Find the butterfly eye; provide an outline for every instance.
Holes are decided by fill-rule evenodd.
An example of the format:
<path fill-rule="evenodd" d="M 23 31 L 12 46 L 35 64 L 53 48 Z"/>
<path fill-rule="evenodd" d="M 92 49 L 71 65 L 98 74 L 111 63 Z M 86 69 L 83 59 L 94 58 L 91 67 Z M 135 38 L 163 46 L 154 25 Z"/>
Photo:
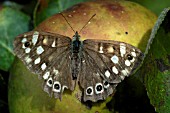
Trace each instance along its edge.
<path fill-rule="evenodd" d="M 97 83 L 95 87 L 95 90 L 96 94 L 102 93 L 103 91 L 103 85 L 101 83 Z"/>
<path fill-rule="evenodd" d="M 128 60 L 132 60 L 133 58 L 133 56 L 129 54 L 128 53 L 127 58 Z"/>
<path fill-rule="evenodd" d="M 29 43 L 28 41 L 24 43 L 24 45 L 25 47 L 29 47 L 31 45 L 30 42 Z"/>
<path fill-rule="evenodd" d="M 53 91 L 56 92 L 60 92 L 61 88 L 61 84 L 57 81 L 55 81 L 53 85 Z"/>
<path fill-rule="evenodd" d="M 91 86 L 87 88 L 86 91 L 86 95 L 93 95 L 93 88 Z"/>

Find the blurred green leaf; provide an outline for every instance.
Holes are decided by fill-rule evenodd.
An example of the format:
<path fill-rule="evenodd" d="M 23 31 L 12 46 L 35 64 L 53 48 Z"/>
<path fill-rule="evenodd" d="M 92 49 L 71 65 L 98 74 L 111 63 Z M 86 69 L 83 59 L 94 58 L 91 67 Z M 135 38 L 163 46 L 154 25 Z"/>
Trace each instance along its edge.
<path fill-rule="evenodd" d="M 59 10 L 62 11 L 72 6 L 81 2 L 90 1 L 88 0 L 72 0 L 72 2 L 69 1 L 71 0 L 58 0 L 58 2 Z"/>
<path fill-rule="evenodd" d="M 166 8 L 161 14 L 158 19 L 156 24 L 152 31 L 150 39 L 148 43 L 147 49 L 146 49 L 144 62 L 142 66 L 140 71 L 140 75 L 142 75 L 144 79 L 144 81 L 151 104 L 154 106 L 156 111 L 160 113 L 170 113 L 170 67 L 170 8 Z"/>
<path fill-rule="evenodd" d="M 6 7 L 1 10 L 0 11 L 0 35 L 0 53 L 1 51 L 0 58 L 0 69 L 6 71 L 10 68 L 10 66 L 12 63 L 14 58 L 13 49 L 13 40 L 17 35 L 22 33 L 28 31 L 29 23 L 30 18 L 26 15 L 22 13 L 19 11 L 9 8 Z"/>
<path fill-rule="evenodd" d="M 37 25 L 47 18 L 55 14 L 63 11 L 64 10 L 65 10 L 70 7 L 81 2 L 88 1 L 90 0 L 72 0 L 70 3 L 70 0 L 48 0 L 48 1 L 46 0 L 42 0 L 37 3 L 37 8 L 35 8 L 34 17 L 34 22 L 35 26 Z M 39 6 L 40 11 L 37 9 Z"/>
<path fill-rule="evenodd" d="M 3 4 L 4 7 L 9 7 L 17 10 L 21 10 L 22 7 L 23 6 L 12 1 L 4 1 Z"/>

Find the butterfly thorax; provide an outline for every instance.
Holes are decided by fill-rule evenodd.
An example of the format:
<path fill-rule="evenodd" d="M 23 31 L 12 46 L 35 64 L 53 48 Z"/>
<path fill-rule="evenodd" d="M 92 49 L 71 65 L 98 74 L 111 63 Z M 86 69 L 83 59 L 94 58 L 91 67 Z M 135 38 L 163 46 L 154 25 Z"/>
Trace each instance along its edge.
<path fill-rule="evenodd" d="M 81 45 L 80 36 L 77 31 L 73 37 L 71 47 L 72 52 L 71 55 L 72 53 L 71 58 L 71 62 L 72 76 L 73 80 L 77 79 L 77 78 L 79 71 L 80 63 L 81 59 L 79 54 L 81 49 Z"/>
<path fill-rule="evenodd" d="M 77 31 L 73 37 L 72 42 L 72 52 L 75 53 L 79 53 L 81 43 L 80 38 L 80 36 Z"/>

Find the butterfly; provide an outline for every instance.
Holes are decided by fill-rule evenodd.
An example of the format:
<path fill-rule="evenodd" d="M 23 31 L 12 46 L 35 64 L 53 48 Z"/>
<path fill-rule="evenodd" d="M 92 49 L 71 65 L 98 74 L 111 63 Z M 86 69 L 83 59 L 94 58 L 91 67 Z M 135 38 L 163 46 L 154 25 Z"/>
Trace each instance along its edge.
<path fill-rule="evenodd" d="M 43 90 L 51 96 L 61 99 L 63 93 L 65 88 L 73 91 L 77 81 L 83 90 L 83 101 L 89 100 L 95 102 L 99 100 L 105 100 L 108 96 L 112 94 L 117 84 L 121 82 L 127 76 L 131 75 L 141 62 L 143 58 L 143 53 L 137 48 L 131 45 L 124 42 L 115 41 L 111 40 L 105 40 L 87 39 L 83 41 L 80 41 L 80 35 L 76 32 L 72 39 L 68 37 L 61 35 L 47 32 L 37 31 L 32 31 L 20 35 L 15 38 L 14 43 L 14 51 L 17 56 L 21 59 L 31 72 L 38 74 L 40 78 L 44 79 Z"/>
<path fill-rule="evenodd" d="M 52 96 L 61 100 L 64 90 L 67 89 L 73 91 L 77 83 L 83 89 L 82 94 L 82 100 L 85 102 L 89 100 L 93 102 L 100 100 L 104 100 L 115 91 L 117 84 L 121 82 L 127 76 L 131 75 L 134 71 L 139 65 L 142 61 L 143 57 L 143 53 L 137 48 L 131 45 L 124 42 L 115 41 L 111 40 L 107 40 L 87 39 L 83 41 L 80 40 L 80 36 L 78 32 L 75 32 L 65 17 L 62 13 L 60 13 L 74 32 L 75 34 L 72 38 L 58 34 L 48 32 L 36 31 L 31 31 L 20 35 L 15 38 L 14 43 L 14 53 L 20 58 L 30 71 L 38 75 L 42 79 L 44 80 L 43 86 L 43 90 Z M 93 18 L 96 14 L 94 14 L 87 23 Z M 85 24 L 80 31 L 84 28 L 87 24 Z"/>

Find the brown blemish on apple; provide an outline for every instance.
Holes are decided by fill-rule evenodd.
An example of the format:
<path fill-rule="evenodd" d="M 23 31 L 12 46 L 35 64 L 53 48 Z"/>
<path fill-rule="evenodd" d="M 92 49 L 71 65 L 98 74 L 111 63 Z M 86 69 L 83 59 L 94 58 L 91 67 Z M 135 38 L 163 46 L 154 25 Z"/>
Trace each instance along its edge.
<path fill-rule="evenodd" d="M 119 18 L 120 18 L 125 11 L 124 8 L 118 3 L 116 2 L 112 4 L 105 4 L 101 6 L 105 8 L 109 11 L 107 12 L 110 12 L 114 17 Z"/>

